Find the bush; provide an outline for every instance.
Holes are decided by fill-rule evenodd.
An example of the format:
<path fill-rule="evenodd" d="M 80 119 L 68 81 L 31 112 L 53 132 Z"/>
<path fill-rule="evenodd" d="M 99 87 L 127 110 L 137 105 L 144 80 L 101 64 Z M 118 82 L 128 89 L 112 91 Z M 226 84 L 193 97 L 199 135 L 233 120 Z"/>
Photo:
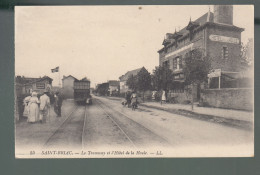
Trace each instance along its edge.
<path fill-rule="evenodd" d="M 183 101 L 183 104 L 191 104 L 191 101 L 190 100 L 187 100 Z"/>

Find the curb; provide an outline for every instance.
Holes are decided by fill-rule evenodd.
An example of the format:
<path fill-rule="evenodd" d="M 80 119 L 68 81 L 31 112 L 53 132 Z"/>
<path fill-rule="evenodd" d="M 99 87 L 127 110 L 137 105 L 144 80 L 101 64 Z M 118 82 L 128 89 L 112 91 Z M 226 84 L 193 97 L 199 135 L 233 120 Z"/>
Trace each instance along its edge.
<path fill-rule="evenodd" d="M 152 108 L 168 112 L 180 115 L 187 117 L 196 119 L 210 122 L 224 125 L 241 129 L 250 130 L 254 129 L 253 128 L 253 124 L 250 122 L 242 120 L 232 119 L 218 116 L 202 114 L 187 110 L 183 109 L 171 109 L 163 108 L 155 106 L 151 106 L 143 104 L 144 103 L 138 105 L 143 106 L 148 108 Z"/>
<path fill-rule="evenodd" d="M 165 108 L 154 106 L 147 105 L 143 103 L 139 103 L 140 106 L 143 106 L 149 108 L 156 109 L 168 112 L 175 114 L 182 115 L 182 116 L 200 120 L 214 123 L 236 128 L 240 129 L 249 130 L 253 130 L 253 123 L 248 121 L 233 119 L 223 117 L 212 115 L 202 114 L 187 110 L 183 109 L 173 109 Z M 108 96 L 107 99 L 118 101 L 122 100 L 121 99 L 109 98 Z"/>

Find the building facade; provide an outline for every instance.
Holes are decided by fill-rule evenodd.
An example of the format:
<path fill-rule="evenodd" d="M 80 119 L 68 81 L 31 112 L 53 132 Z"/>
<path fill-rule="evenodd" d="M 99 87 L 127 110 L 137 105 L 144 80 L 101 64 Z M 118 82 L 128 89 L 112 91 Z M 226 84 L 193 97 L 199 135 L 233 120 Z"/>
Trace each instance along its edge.
<path fill-rule="evenodd" d="M 33 92 L 34 91 L 38 93 L 39 94 L 41 94 L 46 90 L 50 92 L 52 89 L 52 81 L 54 80 L 47 76 L 45 76 L 41 78 L 30 78 L 18 76 L 16 78 L 16 85 L 17 93 L 20 94 L 29 94 Z"/>
<path fill-rule="evenodd" d="M 63 76 L 62 83 L 62 89 L 64 97 L 65 98 L 74 98 L 74 81 L 77 80 L 76 78 L 70 75 L 68 76 Z"/>
<path fill-rule="evenodd" d="M 130 76 L 132 75 L 134 76 L 138 74 L 142 68 L 140 68 L 133 70 L 129 71 L 123 75 L 119 77 L 120 83 L 120 93 L 123 94 L 121 93 L 126 93 L 129 89 L 127 85 L 126 84 L 127 81 Z"/>
<path fill-rule="evenodd" d="M 110 80 L 109 82 L 108 80 L 109 87 L 108 92 L 109 90 L 109 94 L 110 96 L 114 95 L 118 95 L 120 86 L 120 82 L 115 80 Z"/>
<path fill-rule="evenodd" d="M 194 49 L 200 49 L 204 55 L 209 57 L 211 60 L 211 65 L 212 71 L 218 72 L 209 76 L 210 82 L 219 82 L 221 76 L 226 77 L 232 77 L 240 71 L 240 61 L 239 59 L 240 55 L 241 33 L 244 29 L 233 25 L 233 6 L 229 5 L 214 5 L 214 13 L 210 12 L 210 10 L 199 18 L 193 21 L 192 22 L 191 18 L 186 27 L 177 32 L 176 30 L 172 33 L 167 33 L 165 38 L 162 43 L 164 47 L 158 51 L 159 55 L 159 65 L 167 65 L 173 70 L 174 76 L 174 80 L 182 82 L 184 81 L 184 75 L 182 69 L 184 64 L 184 60 L 185 54 L 189 52 Z M 220 84 L 216 87 L 220 87 Z"/>

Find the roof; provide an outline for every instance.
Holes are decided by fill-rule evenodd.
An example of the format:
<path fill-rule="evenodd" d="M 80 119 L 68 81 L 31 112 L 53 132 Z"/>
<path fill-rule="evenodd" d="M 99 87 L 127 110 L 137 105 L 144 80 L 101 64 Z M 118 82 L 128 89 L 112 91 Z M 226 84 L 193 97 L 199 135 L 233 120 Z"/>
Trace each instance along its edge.
<path fill-rule="evenodd" d="M 173 36 L 184 36 L 189 34 L 189 30 L 187 30 L 187 27 L 190 28 L 187 26 L 196 25 L 194 26 L 198 25 L 197 27 L 201 26 L 208 22 L 213 22 L 214 16 L 215 15 L 211 12 L 208 12 L 206 13 L 194 21 L 192 21 L 190 20 L 186 27 L 183 28 L 177 32 L 172 33 Z M 175 39 L 169 39 L 171 44 L 175 42 Z M 163 48 L 159 50 L 160 52 Z M 177 38 L 178 40 L 178 37 Z"/>
<path fill-rule="evenodd" d="M 190 21 L 187 26 L 180 30 L 179 33 L 181 33 L 183 36 L 189 33 L 189 30 L 186 29 L 189 24 L 197 24 L 201 26 L 202 25 L 206 23 L 207 22 L 213 22 L 214 16 L 215 15 L 211 12 L 208 12 L 206 13 L 194 21 Z M 209 18 L 208 16 L 209 14 Z"/>
<path fill-rule="evenodd" d="M 82 80 L 75 79 L 75 82 L 91 82 L 87 79 L 80 79 Z"/>
<path fill-rule="evenodd" d="M 109 82 L 108 80 L 109 86 L 119 86 L 119 81 L 115 80 L 110 80 Z"/>
<path fill-rule="evenodd" d="M 37 78 L 25 77 L 17 76 L 16 78 L 16 82 L 22 84 L 30 84 L 34 83 L 48 79 L 48 80 L 52 81 L 53 79 L 47 76 L 41 77 L 42 78 Z"/>
<path fill-rule="evenodd" d="M 90 83 L 90 80 L 86 77 L 85 77 L 80 80 L 82 81 L 89 81 Z"/>
<path fill-rule="evenodd" d="M 125 74 L 120 77 L 119 76 L 120 81 L 127 81 L 127 79 L 128 79 L 130 75 L 134 75 L 134 76 L 138 74 L 138 72 L 143 68 L 139 68 L 131 71 L 129 71 Z"/>
<path fill-rule="evenodd" d="M 74 77 L 75 76 L 69 75 L 67 76 L 63 76 L 62 80 L 67 78 L 71 77 L 76 80 L 78 79 Z"/>

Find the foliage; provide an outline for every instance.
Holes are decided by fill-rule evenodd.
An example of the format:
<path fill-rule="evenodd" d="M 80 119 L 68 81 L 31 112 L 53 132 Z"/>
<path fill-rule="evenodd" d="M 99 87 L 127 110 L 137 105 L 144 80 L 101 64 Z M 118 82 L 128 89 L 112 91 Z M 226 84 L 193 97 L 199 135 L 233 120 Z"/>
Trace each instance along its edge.
<path fill-rule="evenodd" d="M 143 96 L 144 98 L 144 93 L 145 91 L 150 89 L 151 87 L 151 76 L 149 72 L 143 67 L 138 73 L 138 74 L 134 76 L 135 75 L 130 75 L 128 79 L 127 80 L 126 84 L 129 88 L 130 89 L 134 91 L 141 91 L 143 92 Z"/>
<path fill-rule="evenodd" d="M 156 67 L 153 71 L 153 73 L 151 78 L 152 83 L 152 87 L 153 89 L 158 91 L 161 90 L 169 90 L 173 83 L 173 73 L 171 69 L 167 65 L 163 65 L 163 66 Z"/>
<path fill-rule="evenodd" d="M 210 57 L 204 56 L 204 55 L 201 49 L 195 49 L 185 54 L 184 60 L 185 62 L 183 69 L 183 71 L 185 78 L 185 83 L 187 88 L 184 90 L 192 96 L 191 101 L 191 107 L 193 111 L 193 103 L 194 99 L 193 92 L 193 86 L 197 84 L 199 84 L 206 81 L 207 80 L 207 76 L 211 68 L 211 62 L 209 58 Z M 186 85 L 191 85 L 190 87 Z"/>
<path fill-rule="evenodd" d="M 206 56 L 204 56 L 202 51 L 199 49 L 194 49 L 186 54 L 184 60 L 185 63 L 183 69 L 184 74 L 185 78 L 185 84 L 187 85 L 194 84 L 198 84 L 203 82 L 207 80 L 207 76 L 211 68 L 210 59 Z"/>
<path fill-rule="evenodd" d="M 107 83 L 103 83 L 101 84 L 97 87 L 96 92 L 97 93 L 101 95 L 107 95 L 108 94 L 109 84 Z"/>
<path fill-rule="evenodd" d="M 134 91 L 136 91 L 137 90 L 138 82 L 137 76 L 134 76 L 133 74 L 129 76 L 126 82 L 126 84 L 128 87 L 130 89 Z"/>
<path fill-rule="evenodd" d="M 245 44 L 241 43 L 240 48 L 240 57 L 241 69 L 246 68 L 253 63 L 254 58 L 253 57 L 253 45 L 254 47 L 253 39 L 251 38 L 249 38 L 247 43 Z"/>
<path fill-rule="evenodd" d="M 151 87 L 151 76 L 149 72 L 143 67 L 138 73 L 137 76 L 137 88 L 138 90 L 143 92 L 143 102 L 144 100 L 144 92 L 150 89 Z"/>
<path fill-rule="evenodd" d="M 151 76 L 149 72 L 144 68 L 143 68 L 138 72 L 137 77 L 137 88 L 139 91 L 143 91 L 143 92 L 150 89 L 151 85 Z"/>

